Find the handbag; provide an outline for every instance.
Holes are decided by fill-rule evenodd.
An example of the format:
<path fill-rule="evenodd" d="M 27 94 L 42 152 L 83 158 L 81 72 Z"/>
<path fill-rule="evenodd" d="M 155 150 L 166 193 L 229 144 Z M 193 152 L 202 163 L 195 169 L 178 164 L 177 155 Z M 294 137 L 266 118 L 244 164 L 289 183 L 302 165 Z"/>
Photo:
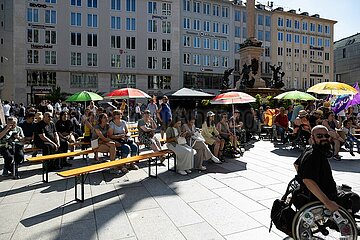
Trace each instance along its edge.
<path fill-rule="evenodd" d="M 181 145 L 187 144 L 186 139 L 185 137 L 178 137 L 177 139 L 177 143 Z"/>
<path fill-rule="evenodd" d="M 94 149 L 98 148 L 99 147 L 99 143 L 98 139 L 93 139 L 95 140 L 91 140 L 91 148 Z"/>

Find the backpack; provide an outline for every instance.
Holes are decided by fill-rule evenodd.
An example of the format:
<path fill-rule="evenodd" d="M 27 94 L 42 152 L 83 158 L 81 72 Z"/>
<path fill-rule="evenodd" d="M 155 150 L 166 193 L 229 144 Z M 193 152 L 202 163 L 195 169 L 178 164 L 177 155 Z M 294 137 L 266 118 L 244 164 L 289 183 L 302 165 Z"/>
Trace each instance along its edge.
<path fill-rule="evenodd" d="M 271 216 L 271 222 L 269 230 L 270 233 L 273 224 L 275 225 L 277 229 L 290 236 L 292 236 L 292 222 L 295 216 L 296 212 L 291 208 L 291 204 L 287 203 L 286 202 L 285 200 L 281 199 L 276 199 L 273 204 L 271 211 L 270 218 Z"/>

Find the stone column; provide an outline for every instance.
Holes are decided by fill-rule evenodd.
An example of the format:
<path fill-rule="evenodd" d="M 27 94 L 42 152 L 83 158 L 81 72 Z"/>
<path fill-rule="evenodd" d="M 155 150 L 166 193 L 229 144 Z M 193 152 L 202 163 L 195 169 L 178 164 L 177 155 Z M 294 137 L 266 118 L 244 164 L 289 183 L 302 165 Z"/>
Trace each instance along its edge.
<path fill-rule="evenodd" d="M 255 38 L 255 1 L 253 0 L 247 0 L 246 4 L 247 20 L 247 26 L 248 38 L 250 39 Z"/>

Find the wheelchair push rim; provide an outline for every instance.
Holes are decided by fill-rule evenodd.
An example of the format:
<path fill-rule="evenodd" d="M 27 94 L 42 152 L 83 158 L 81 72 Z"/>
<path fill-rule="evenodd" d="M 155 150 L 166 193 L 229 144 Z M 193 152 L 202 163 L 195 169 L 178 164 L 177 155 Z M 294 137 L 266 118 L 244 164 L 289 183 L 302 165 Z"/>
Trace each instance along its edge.
<path fill-rule="evenodd" d="M 316 202 L 312 202 L 305 205 L 298 211 L 293 220 L 292 224 L 292 228 L 293 238 L 297 240 L 327 239 L 348 240 L 357 240 L 357 229 L 356 224 L 353 218 L 344 208 L 340 207 L 337 213 L 333 214 L 328 210 L 325 207 L 321 202 L 317 201 Z"/>

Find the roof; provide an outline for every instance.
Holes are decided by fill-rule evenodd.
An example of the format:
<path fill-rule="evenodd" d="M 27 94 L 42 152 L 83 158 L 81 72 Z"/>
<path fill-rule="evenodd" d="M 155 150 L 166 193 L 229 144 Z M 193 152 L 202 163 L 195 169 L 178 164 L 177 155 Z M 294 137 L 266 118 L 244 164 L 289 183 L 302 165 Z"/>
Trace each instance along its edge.
<path fill-rule="evenodd" d="M 343 47 L 354 44 L 355 43 L 360 43 L 360 33 L 356 33 L 358 34 L 355 34 L 351 36 L 344 38 L 335 42 L 334 43 L 334 49 L 340 48 Z"/>

